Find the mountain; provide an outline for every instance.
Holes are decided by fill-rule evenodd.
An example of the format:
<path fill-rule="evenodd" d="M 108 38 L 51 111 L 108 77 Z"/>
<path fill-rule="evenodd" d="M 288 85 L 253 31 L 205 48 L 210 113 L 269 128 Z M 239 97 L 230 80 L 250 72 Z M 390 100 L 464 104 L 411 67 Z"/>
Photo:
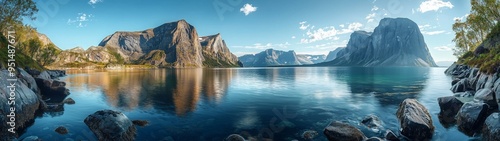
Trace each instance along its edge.
<path fill-rule="evenodd" d="M 287 52 L 278 50 L 270 49 L 266 50 L 254 55 L 252 54 L 244 55 L 240 57 L 239 58 L 239 59 L 242 63 L 244 67 L 255 67 L 272 66 L 293 65 L 301 65 L 301 64 L 298 59 L 295 52 L 292 50 Z"/>
<path fill-rule="evenodd" d="M 63 51 L 57 57 L 51 65 L 55 67 L 94 67 L 100 65 L 115 65 L 126 64 L 143 65 L 159 67 L 189 68 L 210 67 L 236 67 L 241 66 L 237 57 L 231 53 L 220 34 L 202 37 L 199 37 L 195 27 L 191 25 L 184 20 L 180 20 L 175 22 L 166 23 L 157 27 L 140 31 L 132 32 L 118 31 L 104 38 L 99 44 L 99 46 L 91 47 L 85 50 L 79 47 Z"/>
<path fill-rule="evenodd" d="M 350 39 L 345 49 L 343 49 L 337 53 L 337 57 L 332 61 L 318 64 L 324 66 L 329 66 L 333 65 L 338 66 L 412 66 L 433 67 L 437 66 L 429 52 L 423 36 L 417 24 L 409 19 L 405 18 L 383 18 L 373 32 L 360 31 L 356 31 L 351 34 Z"/>
<path fill-rule="evenodd" d="M 297 58 L 300 63 L 300 64 L 304 65 L 309 64 L 314 64 L 321 63 L 325 61 L 326 57 L 325 55 L 317 55 L 301 54 L 296 54 Z"/>
<path fill-rule="evenodd" d="M 334 50 L 329 52 L 329 53 L 324 61 L 324 62 L 328 62 L 334 60 L 336 57 L 337 59 L 337 53 L 341 51 L 341 50 L 345 48 L 343 47 L 339 47 Z"/>
<path fill-rule="evenodd" d="M 219 34 L 201 37 L 200 38 L 200 42 L 203 50 L 202 53 L 205 58 L 205 61 L 203 62 L 204 66 L 215 67 L 217 66 L 234 67 L 242 66 L 241 62 L 239 62 L 238 57 L 230 52 L 230 51 L 225 42 L 222 38 L 220 34 L 221 33 L 217 33 Z"/>

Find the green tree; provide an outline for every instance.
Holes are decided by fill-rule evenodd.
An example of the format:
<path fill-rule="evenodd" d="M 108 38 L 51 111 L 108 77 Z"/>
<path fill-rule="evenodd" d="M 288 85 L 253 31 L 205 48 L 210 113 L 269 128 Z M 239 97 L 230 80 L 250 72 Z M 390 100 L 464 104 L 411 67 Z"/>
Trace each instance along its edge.
<path fill-rule="evenodd" d="M 35 2 L 32 0 L 0 0 L 0 31 L 4 32 L 9 25 L 17 24 L 21 24 L 22 22 L 22 18 L 25 17 L 32 19 L 30 20 L 34 20 L 37 18 L 33 15 L 38 12 L 38 8 L 36 6 Z"/>
<path fill-rule="evenodd" d="M 453 25 L 453 30 L 455 33 L 455 37 L 453 40 L 456 44 L 454 55 L 460 57 L 465 53 L 469 51 L 474 51 L 478 45 L 482 42 L 500 19 L 500 0 L 471 0 L 471 6 L 472 6 L 470 14 L 466 17 L 465 21 L 460 20 L 462 19 L 457 19 Z"/>

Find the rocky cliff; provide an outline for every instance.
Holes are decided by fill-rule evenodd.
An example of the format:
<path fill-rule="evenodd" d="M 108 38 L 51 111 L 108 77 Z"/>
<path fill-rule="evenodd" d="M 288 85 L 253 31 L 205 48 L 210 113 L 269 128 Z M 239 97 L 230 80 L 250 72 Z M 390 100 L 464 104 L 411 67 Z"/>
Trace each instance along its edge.
<path fill-rule="evenodd" d="M 414 66 L 433 67 L 437 66 L 431 56 L 417 24 L 409 19 L 405 18 L 383 18 L 373 32 L 360 31 L 356 31 L 352 33 L 346 48 L 338 52 L 336 59 L 330 62 L 320 64 L 323 65 L 350 66 Z"/>
<path fill-rule="evenodd" d="M 329 53 L 324 61 L 324 62 L 328 62 L 333 60 L 337 58 L 337 56 L 338 52 L 339 52 L 345 48 L 346 47 L 339 47 L 334 50 L 329 52 Z"/>
<path fill-rule="evenodd" d="M 325 55 L 318 55 L 302 54 L 298 54 L 296 55 L 298 59 L 298 62 L 299 60 L 300 64 L 305 65 L 321 63 L 325 61 L 326 57 Z"/>
<path fill-rule="evenodd" d="M 241 62 L 239 62 L 238 57 L 230 52 L 230 51 L 225 42 L 222 38 L 219 32 L 218 34 L 209 36 L 200 37 L 200 43 L 203 49 L 202 53 L 205 58 L 205 61 L 203 62 L 204 66 L 213 66 L 236 67 L 241 66 Z"/>
<path fill-rule="evenodd" d="M 245 55 L 240 57 L 239 58 L 242 63 L 244 67 L 255 67 L 272 66 L 293 65 L 301 65 L 301 64 L 298 59 L 295 52 L 291 50 L 287 52 L 278 50 L 270 49 L 268 49 L 264 51 L 254 55 L 252 54 Z"/>

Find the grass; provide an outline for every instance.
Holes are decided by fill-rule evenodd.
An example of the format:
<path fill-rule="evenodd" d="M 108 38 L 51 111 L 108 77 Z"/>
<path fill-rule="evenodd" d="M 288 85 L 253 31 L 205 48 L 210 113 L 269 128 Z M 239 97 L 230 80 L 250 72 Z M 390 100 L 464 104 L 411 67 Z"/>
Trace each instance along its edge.
<path fill-rule="evenodd" d="M 500 40 L 500 23 L 498 23 L 487 36 L 486 40 L 483 41 L 483 44 L 489 47 L 486 47 L 491 49 L 487 52 L 479 55 L 475 55 L 471 50 L 467 52 L 459 58 L 459 62 L 470 66 L 479 67 L 481 71 L 486 73 L 489 74 L 495 73 L 500 66 L 500 48 L 499 44 Z"/>
<path fill-rule="evenodd" d="M 23 53 L 17 48 L 16 47 L 15 58 L 14 56 L 16 66 L 14 67 L 20 67 L 22 68 L 29 67 L 33 69 L 42 70 L 46 70 L 46 68 L 41 65 L 30 57 L 31 56 L 26 55 Z M 7 67 L 7 60 L 11 58 L 8 57 L 8 48 L 7 50 L 8 43 L 7 38 L 2 35 L 0 35 L 0 58 L 1 62 L 0 62 L 3 66 Z"/>

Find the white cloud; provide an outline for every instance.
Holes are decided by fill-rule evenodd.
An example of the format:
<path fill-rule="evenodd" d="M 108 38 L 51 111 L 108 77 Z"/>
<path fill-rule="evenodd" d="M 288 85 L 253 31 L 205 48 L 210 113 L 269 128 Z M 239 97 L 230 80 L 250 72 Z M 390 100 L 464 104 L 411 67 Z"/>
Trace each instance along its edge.
<path fill-rule="evenodd" d="M 346 25 L 343 24 L 339 25 L 339 27 L 344 28 L 345 26 Z"/>
<path fill-rule="evenodd" d="M 256 11 L 257 9 L 257 7 L 253 7 L 252 5 L 247 3 L 248 4 L 246 4 L 239 10 L 245 14 L 245 16 L 249 15 L 251 13 Z"/>
<path fill-rule="evenodd" d="M 297 37 L 295 36 L 290 37 L 293 39 L 294 39 Z"/>
<path fill-rule="evenodd" d="M 306 25 L 307 21 L 304 21 L 299 23 L 300 25 L 299 29 L 304 30 L 305 30 L 311 25 L 307 24 L 309 25 Z"/>
<path fill-rule="evenodd" d="M 97 3 L 104 1 L 102 0 L 90 0 L 88 3 L 88 4 L 93 5 Z"/>
<path fill-rule="evenodd" d="M 365 19 L 366 19 L 368 23 L 373 22 L 376 15 L 375 14 L 377 13 L 372 13 L 365 17 Z"/>
<path fill-rule="evenodd" d="M 418 26 L 420 30 L 423 30 L 428 28 L 432 26 L 430 24 L 426 24 L 424 25 L 420 25 Z"/>
<path fill-rule="evenodd" d="M 373 12 L 373 11 L 377 11 L 379 8 L 376 6 L 372 6 L 374 7 L 370 10 Z"/>
<path fill-rule="evenodd" d="M 441 0 L 428 0 L 421 3 L 419 8 L 417 10 L 423 13 L 430 11 L 437 11 L 442 8 L 446 7 L 450 8 L 450 9 L 454 7 L 451 2 L 444 2 Z"/>
<path fill-rule="evenodd" d="M 465 19 L 470 15 L 468 14 L 463 15 L 465 16 L 459 17 L 454 17 L 454 19 L 452 20 L 457 21 L 457 20 L 460 21 L 464 21 L 464 19 Z"/>
<path fill-rule="evenodd" d="M 445 46 L 437 46 L 439 47 L 434 47 L 434 49 L 441 51 L 450 51 L 453 49 L 451 47 Z"/>
<path fill-rule="evenodd" d="M 68 19 L 67 24 L 70 25 L 76 24 L 78 28 L 79 27 L 84 27 L 88 25 L 86 23 L 90 21 L 93 16 L 92 14 L 80 13 L 78 13 L 78 16 L 74 19 Z"/>
<path fill-rule="evenodd" d="M 273 48 L 279 48 L 277 49 L 282 48 L 280 49 L 288 48 L 288 46 L 293 45 L 288 42 L 284 42 L 286 43 L 277 43 L 279 44 L 268 43 L 266 44 L 256 43 L 252 45 L 236 46 L 231 46 L 234 47 L 238 48 L 255 49 L 260 49 L 258 50 Z"/>
<path fill-rule="evenodd" d="M 440 31 L 422 31 L 422 34 L 429 35 L 436 35 L 441 34 L 447 32 L 443 30 L 438 30 Z"/>
<path fill-rule="evenodd" d="M 328 27 L 320 28 L 314 31 L 308 30 L 305 35 L 308 38 L 305 38 L 301 39 L 301 43 L 310 43 L 323 40 L 336 40 L 340 39 L 336 36 L 338 35 L 347 34 L 357 30 L 360 30 L 363 25 L 363 24 L 356 22 L 348 25 L 347 28 L 337 29 L 336 28 L 332 26 Z"/>

